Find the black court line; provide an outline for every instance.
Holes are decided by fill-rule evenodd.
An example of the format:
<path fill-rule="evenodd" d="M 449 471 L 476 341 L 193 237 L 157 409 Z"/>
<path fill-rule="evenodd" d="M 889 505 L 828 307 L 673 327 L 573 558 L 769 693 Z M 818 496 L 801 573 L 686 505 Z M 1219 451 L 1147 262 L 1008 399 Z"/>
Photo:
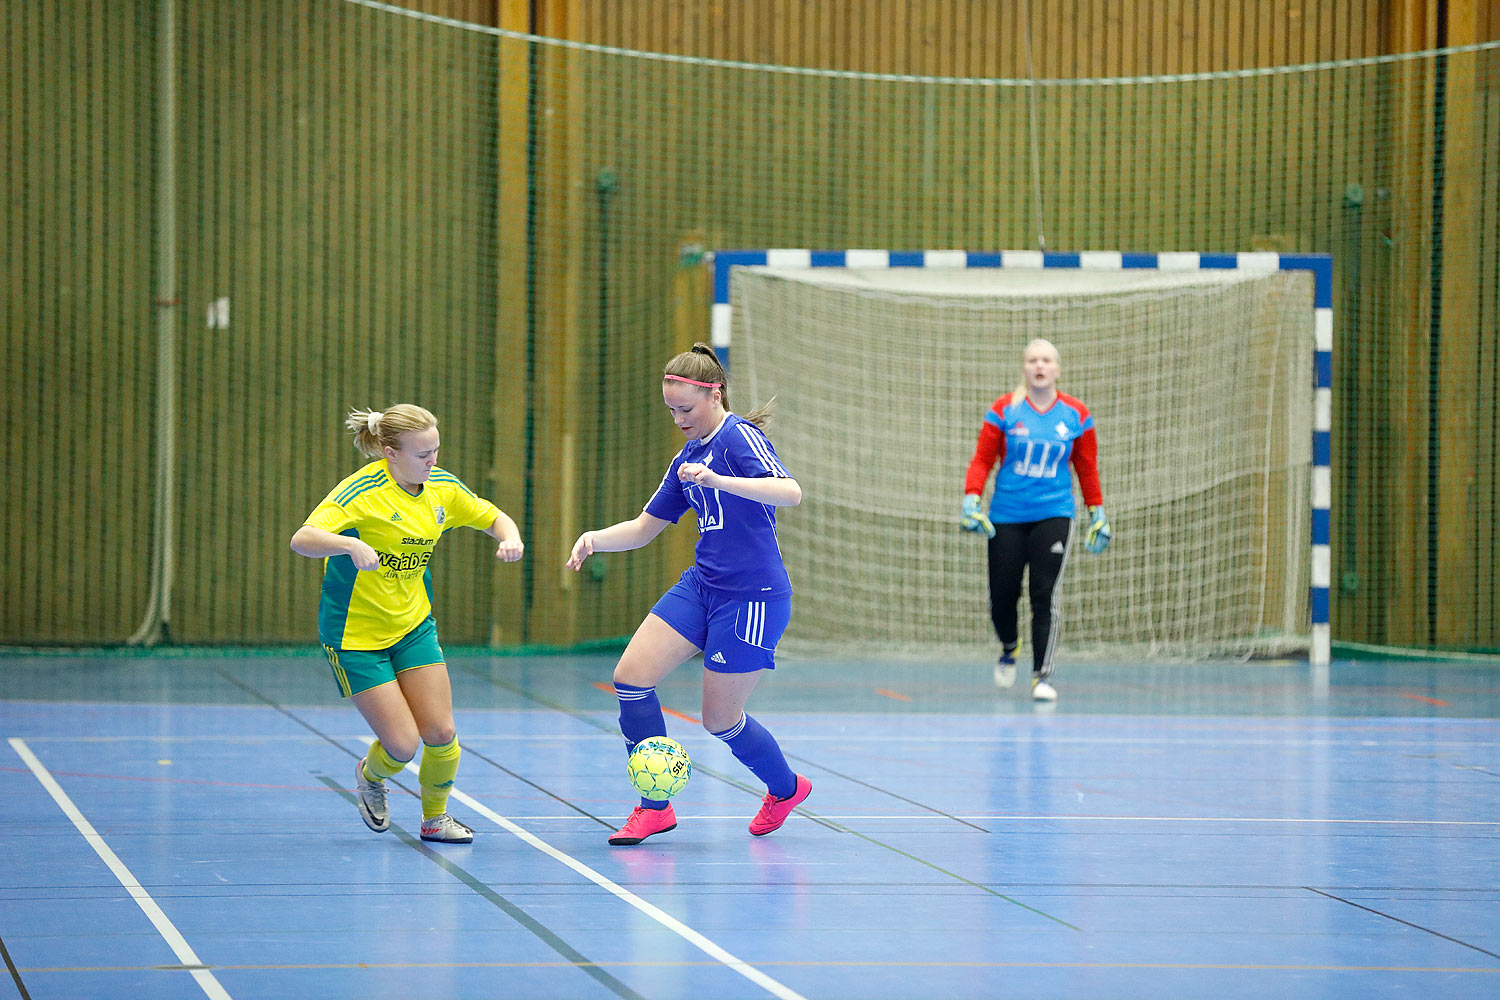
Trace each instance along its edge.
<path fill-rule="evenodd" d="M 567 944 L 563 939 L 467 871 L 393 823 L 390 828 L 404 843 L 423 854 L 488 901 L 509 915 L 573 965 L 590 975 L 619 996 L 631 1000 L 646 1000 Z M 223 669 L 218 667 L 217 672 L 234 685 L 355 759 L 355 755 L 336 740 Z M 317 775 L 320 781 L 351 804 L 355 804 L 354 794 L 326 775 Z M 394 779 L 388 779 L 412 795 L 418 794 Z"/>
<path fill-rule="evenodd" d="M 30 996 L 17 968 L 4 944 L 3 939 L 0 939 L 0 957 L 2 957 L 22 1000 L 31 1000 Z"/>
<path fill-rule="evenodd" d="M 1444 939 L 1496 959 L 1500 959 L 1500 954 L 1496 953 L 1427 927 L 1403 919 L 1376 909 L 1310 886 L 1301 887 L 1306 890 L 1384 918 Z"/>
<path fill-rule="evenodd" d="M 807 818 L 833 831 L 852 835 L 931 869 L 947 877 L 980 890 L 1070 929 L 1081 932 L 1079 927 L 979 882 L 967 878 L 886 842 L 828 819 L 800 806 L 799 811 Z M 511 683 L 487 675 L 468 665 L 461 665 L 464 671 L 495 686 L 582 722 L 605 733 L 619 735 L 619 728 L 601 722 L 585 712 L 553 701 Z M 234 685 L 346 753 L 352 754 L 347 748 L 276 702 L 238 679 L 221 667 L 215 671 Z M 708 768 L 696 768 L 708 775 L 758 797 L 756 790 L 747 784 Z M 341 787 L 325 777 L 319 777 L 331 787 Z M 547 793 L 559 801 L 571 805 L 562 797 Z M 607 828 L 612 825 L 590 815 Z M 591 814 L 573 807 L 585 815 Z M 412 794 L 410 788 L 400 787 Z"/>
<path fill-rule="evenodd" d="M 234 676 L 223 668 L 214 668 L 217 673 L 233 685 L 339 750 L 349 756 L 351 760 L 359 760 L 361 756 L 282 705 Z M 398 778 L 394 777 L 387 781 L 413 797 L 420 798 L 420 793 Z"/>
<path fill-rule="evenodd" d="M 304 720 L 293 712 L 238 678 L 222 667 L 215 667 L 214 671 L 231 684 L 279 713 L 335 747 L 357 759 L 345 746 Z"/>
<path fill-rule="evenodd" d="M 467 665 L 461 665 L 461 669 L 486 682 L 551 710 L 570 717 L 602 732 L 618 737 L 623 736 L 617 726 L 602 722 L 582 710 L 559 703 L 506 681 L 486 675 Z M 693 770 L 743 791 L 758 800 L 765 794 L 748 783 L 716 770 L 694 762 Z M 803 815 L 831 830 L 838 830 L 838 826 L 802 809 Z M 606 823 L 611 829 L 614 825 Z"/>
<path fill-rule="evenodd" d="M 841 772 L 798 755 L 786 753 L 787 758 L 804 762 L 850 782 L 912 805 L 924 810 L 950 819 L 984 833 L 993 832 L 979 825 L 913 799 L 906 797 L 880 786 Z"/>
<path fill-rule="evenodd" d="M 831 830 L 852 835 L 931 869 L 947 877 L 980 890 L 1070 929 L 1081 932 L 1081 928 L 979 882 L 967 878 L 902 849 L 810 811 L 804 805 L 797 808 L 801 814 Z M 584 712 L 542 697 L 514 684 L 486 675 L 471 667 L 464 666 L 465 671 L 496 686 L 606 732 L 618 734 L 618 728 L 600 722 Z M 707 768 L 701 768 L 704 773 L 754 794 L 758 794 L 751 786 Z M 923 806 L 944 816 L 949 814 Z M 831 769 L 822 768 L 834 774 L 839 774 Z M 821 768 L 816 762 L 805 761 Z M 700 769 L 695 763 L 695 771 Z"/>
<path fill-rule="evenodd" d="M 580 953 L 554 932 L 464 868 L 430 847 L 393 822 L 389 829 L 406 845 L 422 854 L 479 895 L 505 913 L 566 960 L 568 964 L 589 975 L 618 996 L 630 1000 L 646 999 Z M 355 796 L 329 777 L 319 775 L 319 780 L 351 805 L 355 804 Z"/>
<path fill-rule="evenodd" d="M 572 810 L 612 831 L 615 829 L 615 824 L 586 810 L 562 796 L 535 782 L 528 779 L 478 750 L 461 742 L 464 754 L 474 756 L 487 763 L 499 771 L 549 797 L 565 807 Z"/>
<path fill-rule="evenodd" d="M 860 838 L 871 844 L 885 849 L 940 873 L 959 882 L 966 884 L 1070 929 L 1082 932 L 1081 928 L 1035 907 L 1026 904 L 985 884 L 970 879 L 944 868 L 937 864 L 854 829 L 835 824 L 840 831 Z"/>

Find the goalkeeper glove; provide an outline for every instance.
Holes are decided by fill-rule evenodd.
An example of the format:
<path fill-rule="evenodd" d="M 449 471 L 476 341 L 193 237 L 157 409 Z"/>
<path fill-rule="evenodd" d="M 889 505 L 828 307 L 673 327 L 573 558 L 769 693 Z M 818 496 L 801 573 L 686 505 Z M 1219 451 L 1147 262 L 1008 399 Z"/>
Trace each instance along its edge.
<path fill-rule="evenodd" d="M 980 510 L 980 497 L 976 495 L 966 495 L 963 504 L 961 522 L 963 530 L 983 534 L 988 538 L 994 538 L 995 530 L 991 522 Z"/>
<path fill-rule="evenodd" d="M 1108 546 L 1112 538 L 1112 534 L 1103 506 L 1090 507 L 1091 519 L 1084 544 L 1091 554 L 1101 554 Z"/>

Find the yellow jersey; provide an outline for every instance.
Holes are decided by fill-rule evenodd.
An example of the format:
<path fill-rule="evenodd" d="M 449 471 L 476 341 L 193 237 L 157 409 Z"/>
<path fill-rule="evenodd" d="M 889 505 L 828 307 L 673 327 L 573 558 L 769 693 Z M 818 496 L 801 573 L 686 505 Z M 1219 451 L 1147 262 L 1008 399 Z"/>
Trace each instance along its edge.
<path fill-rule="evenodd" d="M 311 513 L 305 523 L 334 533 L 359 538 L 378 552 L 380 562 L 378 570 L 358 572 L 349 556 L 326 557 L 318 621 L 321 643 L 336 649 L 374 650 L 388 648 L 427 618 L 432 610 L 431 576 L 428 565 L 439 537 L 454 527 L 489 528 L 500 512 L 494 504 L 475 495 L 460 479 L 440 468 L 435 468 L 420 493 L 413 497 L 394 480 L 384 459 L 377 459 L 343 480 Z"/>

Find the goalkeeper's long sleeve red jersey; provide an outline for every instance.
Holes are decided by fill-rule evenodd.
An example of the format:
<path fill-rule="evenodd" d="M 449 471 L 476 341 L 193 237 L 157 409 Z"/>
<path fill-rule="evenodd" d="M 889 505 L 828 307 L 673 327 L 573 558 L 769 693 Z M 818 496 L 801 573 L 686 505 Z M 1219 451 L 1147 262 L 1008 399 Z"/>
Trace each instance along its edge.
<path fill-rule="evenodd" d="M 999 463 L 988 516 L 994 523 L 1026 523 L 1052 517 L 1073 517 L 1075 512 L 1071 468 L 1087 506 L 1101 506 L 1103 501 L 1097 465 L 1097 439 L 1091 414 L 1079 399 L 1060 392 L 1051 405 L 1039 412 L 1027 397 L 1014 406 L 1012 392 L 997 398 L 985 416 L 964 481 L 964 494 L 981 495 L 991 470 Z"/>

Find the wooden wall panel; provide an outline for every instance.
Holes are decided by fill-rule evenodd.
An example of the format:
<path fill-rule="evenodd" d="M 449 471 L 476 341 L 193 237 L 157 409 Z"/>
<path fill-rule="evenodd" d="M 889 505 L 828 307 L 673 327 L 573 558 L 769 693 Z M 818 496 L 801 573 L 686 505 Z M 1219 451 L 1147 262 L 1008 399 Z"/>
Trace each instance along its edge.
<path fill-rule="evenodd" d="M 1444 113 L 1443 178 L 1444 210 L 1441 309 L 1441 340 L 1437 357 L 1440 404 L 1437 431 L 1441 443 L 1438 520 L 1435 641 L 1441 645 L 1468 648 L 1496 646 L 1495 601 L 1485 591 L 1498 557 L 1493 546 L 1484 547 L 1475 524 L 1494 521 L 1498 512 L 1493 482 L 1483 483 L 1484 440 L 1496 431 L 1493 415 L 1486 421 L 1485 402 L 1497 389 L 1492 370 L 1485 381 L 1486 340 L 1493 340 L 1493 322 L 1487 331 L 1481 320 L 1481 295 L 1494 273 L 1494 248 L 1483 238 L 1488 206 L 1481 201 L 1485 162 L 1497 158 L 1494 142 L 1486 143 L 1483 66 L 1472 58 L 1446 60 Z M 1446 44 L 1461 45 L 1479 40 L 1487 4 L 1462 0 L 1448 4 Z"/>
<path fill-rule="evenodd" d="M 476 235 L 495 212 L 484 138 L 493 121 L 494 39 L 417 21 L 391 25 L 389 16 L 355 6 L 312 4 L 288 25 L 266 4 L 186 4 L 182 21 L 183 89 L 181 236 L 182 307 L 178 581 L 171 622 L 173 638 L 188 642 L 313 641 L 320 565 L 288 551 L 289 535 L 329 489 L 364 462 L 341 425 L 348 410 L 411 400 L 437 413 L 445 447 L 440 462 L 483 495 L 495 496 L 498 482 L 491 472 L 494 294 L 483 279 L 494 272 L 493 238 Z M 446 541 L 434 564 L 435 604 L 446 642 L 485 643 L 492 630 L 493 582 L 500 574 L 489 542 L 465 531 Z M 222 297 L 231 303 L 227 329 L 205 323 L 207 306 Z"/>
<path fill-rule="evenodd" d="M 1487 79 L 1481 84 L 1479 101 L 1482 117 L 1478 138 L 1479 149 L 1489 151 L 1490 165 L 1483 173 L 1479 191 L 1482 249 L 1476 281 L 1480 346 L 1474 373 L 1476 448 L 1472 493 L 1481 501 L 1471 513 L 1472 548 L 1480 562 L 1475 583 L 1479 633 L 1475 644 L 1492 650 L 1500 647 L 1500 518 L 1497 498 L 1500 494 L 1500 170 L 1494 165 L 1495 151 L 1500 149 L 1500 74 L 1492 62 Z"/>
<path fill-rule="evenodd" d="M 579 14 L 566 29 L 541 31 L 554 37 L 707 58 L 885 73 L 1027 78 L 1025 11 L 1030 10 L 1032 67 L 1037 77 L 1058 78 L 1147 75 L 1274 66 L 1400 51 L 1411 42 L 1384 29 L 1386 5 L 1378 0 L 1331 0 L 1325 3 L 1299 3 L 1286 0 L 1233 0 L 1217 4 L 1195 4 L 1182 0 L 1122 0 L 1109 4 L 1065 0 L 1034 0 L 1029 4 L 996 4 L 987 0 L 744 0 L 734 3 L 691 0 L 623 5 L 607 0 L 577 0 Z M 1475 4 L 1482 38 L 1500 38 L 1500 19 L 1492 5 Z M 561 24 L 556 0 L 537 1 L 543 29 Z M 1422 0 L 1423 9 L 1435 9 L 1434 0 Z"/>
<path fill-rule="evenodd" d="M 0 64 L 0 238 L 0 392 L 6 400 L 0 423 L 0 459 L 12 474 L 0 510 L 10 529 L 0 547 L 0 642 L 94 642 L 120 639 L 132 632 L 146 610 L 150 564 L 153 370 L 152 203 L 151 125 L 155 96 L 155 52 L 151 20 L 129 4 L 92 10 L 78 5 L 6 5 L 0 18 L 8 55 Z"/>
<path fill-rule="evenodd" d="M 1038 88 L 837 79 L 628 59 L 478 34 L 349 5 L 182 4 L 182 259 L 183 415 L 176 638 L 209 641 L 303 640 L 309 631 L 316 568 L 287 554 L 285 536 L 355 456 L 338 429 L 343 409 L 409 397 L 435 401 L 444 422 L 444 462 L 522 521 L 532 543 L 525 572 L 494 568 L 482 543 L 453 539 L 439 559 L 449 641 L 562 642 L 625 631 L 688 555 L 692 532 L 678 529 L 649 551 L 612 557 L 603 578 L 565 577 L 556 565 L 581 528 L 634 513 L 676 443 L 654 397 L 662 361 L 700 336 L 702 273 L 687 248 L 766 245 L 1035 246 L 1040 225 L 1050 247 L 1331 249 L 1340 254 L 1340 334 L 1352 349 L 1338 382 L 1361 436 L 1337 435 L 1336 454 L 1362 517 L 1335 558 L 1361 581 L 1337 602 L 1341 629 L 1374 641 L 1495 645 L 1494 475 L 1497 83 L 1492 60 L 1450 60 L 1443 297 L 1430 302 L 1434 85 L 1428 62 L 1291 78 L 1083 87 L 1055 80 L 1263 67 L 1425 48 L 1438 43 L 1434 0 L 1232 0 L 1226 3 L 933 0 L 661 0 L 412 0 L 415 9 L 482 24 L 635 49 L 762 63 L 888 73 L 1055 81 Z M 4 202 L 6 390 L 37 414 L 41 466 L 9 500 L 14 517 L 38 509 L 36 537 L 8 550 L 3 633 L 17 641 L 118 639 L 144 610 L 149 544 L 153 315 L 150 246 L 153 26 L 150 15 L 118 4 L 88 16 L 57 5 L 10 6 L 4 26 L 29 42 L 0 78 L 23 98 L 0 109 L 9 199 Z M 1445 409 L 1437 511 L 1441 574 L 1428 574 L 1427 334 L 1433 306 L 1443 315 L 1440 392 L 1468 396 L 1480 433 L 1462 440 L 1463 414 Z M 1450 42 L 1500 37 L 1495 5 L 1456 0 L 1447 6 Z M 119 521 L 84 525 L 52 504 L 76 483 L 119 504 Z M 208 330 L 203 311 L 219 295 L 231 297 L 231 328 Z M 1032 95 L 1038 112 L 1042 205 L 1033 200 Z M 409 367 L 413 340 L 441 360 Z M 8 443 L 25 420 L 7 408 Z"/>
<path fill-rule="evenodd" d="M 494 315 L 492 423 L 495 430 L 490 444 L 495 488 L 494 501 L 516 521 L 528 543 L 527 564 L 497 575 L 489 641 L 493 645 L 515 645 L 525 640 L 525 606 L 528 579 L 533 579 L 538 554 L 533 534 L 535 518 L 528 508 L 527 438 L 531 375 L 528 371 L 525 336 L 528 294 L 527 232 L 531 191 L 528 179 L 528 109 L 533 79 L 529 44 L 506 38 L 497 43 L 494 103 L 496 108 L 495 143 L 490 153 L 496 184 L 493 226 L 496 266 L 491 300 Z M 523 0 L 500 0 L 495 11 L 495 26 L 514 33 L 531 29 L 530 3 Z"/>
<path fill-rule="evenodd" d="M 1368 191 L 1359 254 L 1379 240 L 1400 242 L 1399 252 L 1377 248 L 1358 300 L 1342 304 L 1364 324 L 1361 337 L 1386 337 L 1344 388 L 1364 397 L 1363 423 L 1380 419 L 1372 399 L 1391 392 L 1398 417 L 1373 454 L 1389 456 L 1399 483 L 1425 482 L 1426 420 L 1422 380 L 1392 377 L 1392 371 L 1425 371 L 1426 285 L 1423 251 L 1433 187 L 1423 178 L 1429 158 L 1431 87 L 1426 64 L 1352 76 L 1332 73 L 1194 85 L 1187 97 L 1168 84 L 1097 90 L 1050 86 L 1039 92 L 1045 205 L 1041 223 L 1049 247 L 1327 249 L 1344 236 L 1349 213 L 1342 194 L 1353 183 Z M 1349 58 L 1432 46 L 1433 6 L 1417 1 L 1390 9 L 1369 1 L 1296 6 L 1270 3 L 1098 5 L 1037 2 L 1027 23 L 1021 6 L 894 0 L 877 4 L 811 3 L 798 8 L 801 24 L 814 26 L 822 44 L 813 47 L 787 26 L 784 5 L 740 3 L 727 18 L 713 4 L 678 7 L 697 29 L 649 37 L 650 47 L 703 56 L 880 72 L 1025 77 L 1028 53 L 1038 77 L 1109 76 L 1238 69 Z M 816 233 L 829 233 L 832 245 L 1037 245 L 1027 142 L 1029 103 L 996 87 L 990 102 L 968 100 L 958 89 L 931 87 L 921 96 L 904 95 L 899 85 L 848 85 L 841 88 L 846 104 L 828 123 L 825 141 L 844 123 L 851 155 L 843 175 L 844 219 L 808 213 L 767 242 L 817 245 Z M 1346 622 L 1376 641 L 1422 644 L 1429 590 L 1441 586 L 1454 593 L 1439 600 L 1469 627 L 1485 613 L 1456 593 L 1470 578 L 1467 570 L 1442 585 L 1426 573 L 1426 489 L 1406 489 L 1396 505 L 1379 511 L 1380 530 L 1360 539 L 1350 558 L 1366 577 L 1344 606 Z M 773 182 L 787 149 L 739 106 L 730 106 L 736 129 L 760 138 L 732 149 L 734 191 L 719 218 L 743 220 L 796 195 Z M 576 36 L 630 48 L 649 36 L 630 36 L 628 25 L 589 22 L 600 34 Z M 752 96 L 764 109 L 792 107 L 791 88 L 772 81 Z M 1445 532 L 1444 558 L 1462 559 Z M 967 17 L 961 42 L 947 27 Z M 1466 641 L 1445 626 L 1446 641 Z"/>

